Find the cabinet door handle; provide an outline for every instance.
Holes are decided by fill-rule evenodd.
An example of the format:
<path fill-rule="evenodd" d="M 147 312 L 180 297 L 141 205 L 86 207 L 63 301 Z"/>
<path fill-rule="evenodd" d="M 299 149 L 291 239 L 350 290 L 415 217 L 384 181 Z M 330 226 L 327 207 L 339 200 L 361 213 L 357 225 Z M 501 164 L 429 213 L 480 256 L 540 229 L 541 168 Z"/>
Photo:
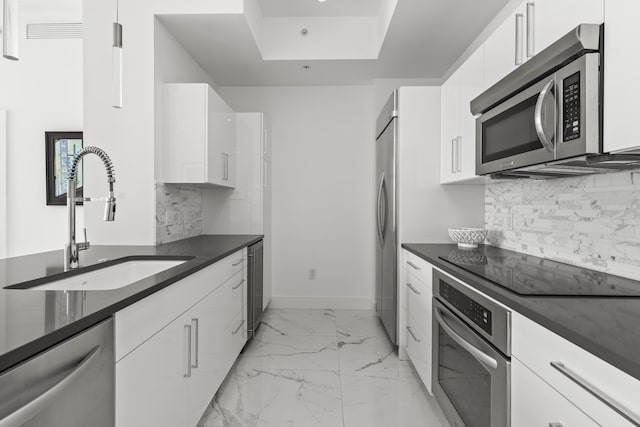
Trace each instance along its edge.
<path fill-rule="evenodd" d="M 547 425 L 549 425 L 549 427 L 563 427 L 562 423 L 555 422 L 551 422 Z"/>
<path fill-rule="evenodd" d="M 620 415 L 635 425 L 640 425 L 640 417 L 624 406 L 606 393 L 583 378 L 578 374 L 574 372 L 563 363 L 558 361 L 559 362 L 550 362 L 550 365 L 570 380 L 585 390 Z"/>
<path fill-rule="evenodd" d="M 518 66 L 523 63 L 523 14 L 519 13 L 515 15 L 515 65 Z"/>
<path fill-rule="evenodd" d="M 409 326 L 406 327 L 406 328 L 409 333 L 414 340 L 414 342 L 415 340 L 418 344 L 420 341 L 414 334 L 411 327 Z"/>
<path fill-rule="evenodd" d="M 266 155 L 268 154 L 268 133 L 266 129 L 264 129 L 263 132 L 263 154 Z"/>
<path fill-rule="evenodd" d="M 455 138 L 451 140 L 451 171 L 452 173 L 456 173 L 456 162 L 457 164 L 456 157 L 456 138 Z"/>
<path fill-rule="evenodd" d="M 238 333 L 243 325 L 244 325 L 245 321 L 246 320 L 242 320 L 238 327 L 232 332 L 232 335 L 234 335 Z"/>
<path fill-rule="evenodd" d="M 236 285 L 231 288 L 234 290 L 240 287 L 245 281 L 244 279 L 241 279 Z"/>
<path fill-rule="evenodd" d="M 229 181 L 229 154 L 227 153 L 225 153 L 225 180 Z"/>
<path fill-rule="evenodd" d="M 526 6 L 527 6 L 527 51 L 526 53 L 528 59 L 535 55 L 535 2 L 528 2 Z"/>
<path fill-rule="evenodd" d="M 267 188 L 268 186 L 268 164 L 267 162 L 263 160 L 263 188 Z"/>
<path fill-rule="evenodd" d="M 410 282 L 407 282 L 406 284 L 408 288 L 412 290 L 416 295 L 421 295 L 421 292 L 416 289 Z"/>
<path fill-rule="evenodd" d="M 199 352 L 199 319 L 193 318 L 191 321 L 191 329 L 195 337 L 193 341 L 194 348 L 192 352 L 194 357 L 194 362 L 190 363 L 192 368 L 198 368 Z"/>
<path fill-rule="evenodd" d="M 462 138 L 463 137 L 459 136 L 456 138 L 457 146 L 457 155 L 456 168 L 456 172 L 462 172 Z"/>
<path fill-rule="evenodd" d="M 244 262 L 244 258 L 242 258 L 237 261 L 233 263 L 232 264 L 233 267 L 237 266 L 243 263 Z"/>
<path fill-rule="evenodd" d="M 183 377 L 187 378 L 191 377 L 191 324 L 187 325 L 184 325 L 184 336 L 183 340 L 184 340 L 183 346 L 185 354 L 183 358 L 184 362 L 184 366 Z"/>
<path fill-rule="evenodd" d="M 417 270 L 421 270 L 421 268 L 417 266 L 417 265 L 410 261 L 405 262 L 414 269 Z"/>

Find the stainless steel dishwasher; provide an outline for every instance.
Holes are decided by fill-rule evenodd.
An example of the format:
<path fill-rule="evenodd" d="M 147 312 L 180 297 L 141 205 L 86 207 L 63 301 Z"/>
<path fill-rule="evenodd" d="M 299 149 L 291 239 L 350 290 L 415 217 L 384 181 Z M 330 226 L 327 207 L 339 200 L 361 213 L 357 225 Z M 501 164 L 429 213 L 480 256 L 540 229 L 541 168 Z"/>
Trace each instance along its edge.
<path fill-rule="evenodd" d="M 114 349 L 114 337 L 113 320 L 109 319 L 0 374 L 0 427 L 114 427 L 115 421 Z"/>
<path fill-rule="evenodd" d="M 248 247 L 248 304 L 247 308 L 248 312 L 248 341 L 252 339 L 255 335 L 258 327 L 262 319 L 263 311 L 263 253 L 264 249 L 262 240 Z"/>

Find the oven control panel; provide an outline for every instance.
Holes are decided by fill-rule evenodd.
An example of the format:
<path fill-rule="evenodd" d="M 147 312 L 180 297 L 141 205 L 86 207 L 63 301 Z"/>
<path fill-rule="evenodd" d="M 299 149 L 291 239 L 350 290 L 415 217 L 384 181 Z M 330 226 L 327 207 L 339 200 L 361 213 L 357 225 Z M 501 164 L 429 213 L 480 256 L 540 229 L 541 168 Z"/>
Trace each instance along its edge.
<path fill-rule="evenodd" d="M 462 313 L 463 313 L 466 318 L 478 326 L 483 330 L 490 335 L 492 335 L 492 312 L 488 309 L 471 298 L 453 287 L 447 283 L 441 280 L 439 286 L 439 296 L 443 299 Z"/>
<path fill-rule="evenodd" d="M 580 138 L 580 112 L 580 73 L 578 72 L 563 80 L 563 142 L 571 141 Z"/>

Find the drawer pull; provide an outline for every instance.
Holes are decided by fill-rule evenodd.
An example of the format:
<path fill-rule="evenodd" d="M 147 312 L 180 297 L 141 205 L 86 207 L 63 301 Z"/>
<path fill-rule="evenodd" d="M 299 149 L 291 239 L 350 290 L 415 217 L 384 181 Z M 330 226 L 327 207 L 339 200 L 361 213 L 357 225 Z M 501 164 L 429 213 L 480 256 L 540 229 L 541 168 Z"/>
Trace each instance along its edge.
<path fill-rule="evenodd" d="M 240 287 L 245 281 L 243 278 L 242 280 L 241 280 L 234 286 L 231 288 L 234 290 Z"/>
<path fill-rule="evenodd" d="M 242 258 L 237 261 L 233 263 L 232 264 L 233 267 L 237 266 L 243 263 L 244 262 L 244 258 Z"/>
<path fill-rule="evenodd" d="M 562 423 L 552 422 L 548 424 L 549 426 L 550 427 L 563 427 Z"/>
<path fill-rule="evenodd" d="M 635 425 L 640 426 L 640 417 L 621 404 L 616 401 L 606 393 L 595 386 L 570 369 L 566 367 L 564 363 L 560 362 L 550 362 L 550 365 L 576 384 L 588 392 L 610 408 Z"/>
<path fill-rule="evenodd" d="M 414 340 L 414 342 L 415 340 L 418 344 L 420 341 L 414 334 L 410 326 L 407 326 L 406 328 L 409 333 Z"/>
<path fill-rule="evenodd" d="M 411 283 L 407 282 L 406 284 L 408 288 L 412 290 L 416 295 L 421 295 L 421 292 L 416 289 Z"/>
<path fill-rule="evenodd" d="M 232 332 L 232 335 L 234 335 L 238 333 L 243 325 L 244 325 L 245 321 L 246 320 L 242 320 L 238 327 L 237 327 L 235 331 Z"/>
<path fill-rule="evenodd" d="M 408 262 L 406 263 L 414 269 L 416 270 L 420 270 L 422 269 L 415 264 L 410 261 L 406 261 Z"/>

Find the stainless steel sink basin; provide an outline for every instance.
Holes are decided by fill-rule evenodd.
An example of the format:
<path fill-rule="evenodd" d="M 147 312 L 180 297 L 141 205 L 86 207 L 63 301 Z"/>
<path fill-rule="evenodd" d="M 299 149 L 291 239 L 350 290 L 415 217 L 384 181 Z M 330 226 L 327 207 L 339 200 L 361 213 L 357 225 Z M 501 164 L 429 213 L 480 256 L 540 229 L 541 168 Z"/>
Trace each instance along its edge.
<path fill-rule="evenodd" d="M 148 277 L 179 265 L 188 260 L 129 260 L 123 262 L 84 273 L 74 275 L 70 277 L 23 289 L 42 291 L 47 290 L 81 291 L 84 290 L 109 290 L 121 288 Z"/>

